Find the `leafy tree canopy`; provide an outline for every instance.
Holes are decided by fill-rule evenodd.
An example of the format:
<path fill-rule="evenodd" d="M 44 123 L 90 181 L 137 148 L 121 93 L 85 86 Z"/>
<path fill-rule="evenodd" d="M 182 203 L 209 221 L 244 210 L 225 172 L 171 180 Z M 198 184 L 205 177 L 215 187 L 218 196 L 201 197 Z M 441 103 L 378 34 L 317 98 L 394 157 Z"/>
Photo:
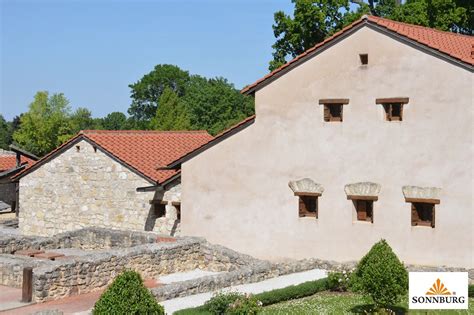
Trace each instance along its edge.
<path fill-rule="evenodd" d="M 127 129 L 127 119 L 126 115 L 120 112 L 112 112 L 102 119 L 102 125 L 104 129 L 109 130 L 120 130 Z"/>
<path fill-rule="evenodd" d="M 190 129 L 191 126 L 188 113 L 187 112 L 183 102 L 173 90 L 167 87 L 163 92 L 159 100 L 159 106 L 154 117 L 151 122 L 151 128 L 157 130 L 185 130 Z"/>
<path fill-rule="evenodd" d="M 9 144 L 11 144 L 11 128 L 12 130 L 11 124 L 4 119 L 3 115 L 0 114 L 0 149 L 8 150 Z"/>
<path fill-rule="evenodd" d="M 128 111 L 134 121 L 148 121 L 155 116 L 159 100 L 161 95 L 166 88 L 169 88 L 175 92 L 178 96 L 182 96 L 185 91 L 185 87 L 189 80 L 189 73 L 176 66 L 164 64 L 155 66 L 154 70 L 142 77 L 138 82 L 129 85 L 131 92 L 132 103 Z"/>
<path fill-rule="evenodd" d="M 168 65 L 157 65 L 152 72 L 148 73 L 137 83 L 130 85 L 132 92 L 132 104 L 129 109 L 134 129 L 145 129 L 174 130 L 183 129 L 192 130 L 203 129 L 214 135 L 238 121 L 252 114 L 254 105 L 253 98 L 244 96 L 231 84 L 225 78 L 214 78 L 210 79 L 197 75 L 192 75 L 176 66 Z"/>
<path fill-rule="evenodd" d="M 28 112 L 21 116 L 21 123 L 20 127 L 13 135 L 13 139 L 20 145 L 27 150 L 33 153 L 41 156 L 47 153 L 73 135 L 73 129 L 70 120 L 71 110 L 69 106 L 69 102 L 65 96 L 61 93 L 49 96 L 49 93 L 45 91 L 35 93 L 34 101 L 29 106 Z"/>
<path fill-rule="evenodd" d="M 273 60 L 270 61 L 269 68 L 272 71 L 284 64 L 288 59 L 293 58 L 305 51 L 359 18 L 364 14 L 370 14 L 408 23 L 430 27 L 445 31 L 450 31 L 474 35 L 474 2 L 467 0 L 407 0 L 403 3 L 399 0 L 292 0 L 294 7 L 293 17 L 281 11 L 275 12 L 273 29 L 276 40 L 273 46 Z M 349 3 L 357 4 L 356 10 L 350 10 Z"/>

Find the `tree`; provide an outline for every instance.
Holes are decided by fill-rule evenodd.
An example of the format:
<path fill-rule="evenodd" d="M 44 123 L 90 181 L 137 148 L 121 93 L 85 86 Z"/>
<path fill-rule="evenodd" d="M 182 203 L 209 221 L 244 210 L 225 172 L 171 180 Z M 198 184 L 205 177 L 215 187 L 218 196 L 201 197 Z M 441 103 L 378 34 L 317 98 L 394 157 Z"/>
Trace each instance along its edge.
<path fill-rule="evenodd" d="M 208 79 L 195 75 L 191 79 L 186 89 L 186 93 L 182 99 L 189 114 L 192 129 L 207 130 L 209 133 L 214 135 L 249 116 L 253 114 L 254 110 L 254 98 L 242 95 L 237 89 L 224 78 L 220 78 Z"/>
<path fill-rule="evenodd" d="M 102 125 L 104 129 L 109 130 L 121 130 L 126 129 L 127 122 L 127 118 L 126 115 L 120 112 L 112 112 L 102 119 Z"/>
<path fill-rule="evenodd" d="M 34 154 L 41 156 L 47 153 L 71 137 L 74 133 L 70 121 L 70 111 L 69 102 L 62 93 L 50 95 L 47 91 L 36 92 L 34 100 L 29 106 L 28 112 L 22 115 L 20 128 L 14 132 L 13 139 L 20 145 Z"/>
<path fill-rule="evenodd" d="M 349 2 L 345 0 L 291 0 L 294 5 L 294 9 L 293 18 L 282 11 L 278 11 L 274 15 L 275 22 L 273 26 L 273 30 L 276 41 L 273 46 L 273 59 L 270 63 L 269 69 L 272 71 L 285 63 L 288 56 L 295 57 L 316 44 L 323 41 L 324 39 L 343 27 L 344 23 L 344 12 L 349 12 Z"/>
<path fill-rule="evenodd" d="M 189 116 L 183 103 L 179 98 L 177 94 L 171 89 L 167 87 L 163 92 L 159 100 L 159 106 L 156 112 L 156 116 L 152 119 L 151 124 L 151 129 L 160 130 L 185 130 L 190 129 L 191 125 L 190 124 Z"/>
<path fill-rule="evenodd" d="M 142 77 L 138 82 L 129 85 L 131 92 L 132 103 L 128 111 L 134 121 L 149 121 L 155 116 L 159 101 L 161 95 L 166 88 L 170 88 L 179 96 L 184 95 L 185 87 L 189 80 L 189 72 L 181 70 L 178 66 L 164 64 L 155 66 L 154 70 Z"/>
<path fill-rule="evenodd" d="M 0 149 L 8 150 L 8 148 L 11 143 L 11 124 L 6 121 L 3 116 L 3 115 L 0 114 Z"/>
<path fill-rule="evenodd" d="M 276 41 L 273 47 L 273 60 L 270 61 L 269 68 L 272 71 L 286 63 L 288 58 L 293 58 L 319 43 L 352 22 L 359 18 L 364 14 L 370 14 L 412 24 L 425 26 L 445 31 L 450 31 L 470 34 L 474 34 L 474 5 L 472 1 L 466 0 L 407 0 L 403 3 L 399 0 L 292 0 L 294 7 L 293 17 L 281 11 L 275 12 L 273 28 Z M 355 11 L 349 10 L 349 2 L 359 5 Z"/>
<path fill-rule="evenodd" d="M 152 72 L 146 75 L 134 85 L 130 85 L 134 99 L 129 110 L 131 116 L 127 124 L 132 129 L 141 129 L 148 128 L 164 130 L 172 130 L 185 129 L 190 130 L 203 129 L 215 134 L 254 113 L 254 101 L 252 97 L 244 96 L 231 84 L 225 78 L 216 78 L 210 79 L 197 75 L 191 75 L 187 72 L 175 66 L 167 65 L 157 65 Z M 152 117 L 147 113 L 154 109 Z M 165 90 L 167 95 L 163 97 Z M 164 100 L 166 102 L 162 108 Z"/>
<path fill-rule="evenodd" d="M 455 31 L 465 33 L 472 33 L 474 26 L 470 25 L 470 32 L 467 23 L 468 19 L 467 8 L 458 5 L 455 0 L 407 0 L 404 4 L 396 8 L 393 12 L 391 18 L 398 21 L 429 27 L 445 31 Z"/>
<path fill-rule="evenodd" d="M 72 130 L 74 134 L 82 130 L 94 129 L 96 128 L 96 124 L 93 118 L 92 117 L 91 111 L 85 108 L 79 107 L 75 111 L 70 118 Z"/>

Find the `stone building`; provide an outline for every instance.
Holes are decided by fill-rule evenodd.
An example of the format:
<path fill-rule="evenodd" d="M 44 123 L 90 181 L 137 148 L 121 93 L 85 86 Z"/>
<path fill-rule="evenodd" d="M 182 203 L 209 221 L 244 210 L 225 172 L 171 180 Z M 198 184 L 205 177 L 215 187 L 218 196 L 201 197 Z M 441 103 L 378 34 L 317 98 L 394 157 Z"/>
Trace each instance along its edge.
<path fill-rule="evenodd" d="M 11 179 L 18 173 L 34 164 L 38 157 L 11 144 L 10 151 L 0 149 L 0 211 L 17 211 L 18 199 L 18 181 Z"/>
<path fill-rule="evenodd" d="M 256 115 L 236 126 L 232 136 L 224 139 L 217 137 L 205 146 L 172 163 L 168 167 L 182 167 L 182 234 L 204 236 L 208 240 L 260 258 L 275 259 L 314 257 L 327 260 L 342 261 L 358 260 L 381 238 L 385 238 L 405 263 L 410 264 L 474 268 L 473 133 L 473 57 L 474 37 L 444 32 L 370 16 L 362 18 L 242 91 L 255 97 Z"/>
<path fill-rule="evenodd" d="M 179 234 L 180 210 L 180 169 L 168 170 L 160 169 L 172 161 L 210 141 L 213 137 L 204 131 L 167 132 L 159 131 L 84 131 L 41 159 L 34 165 L 16 176 L 14 180 L 19 180 L 20 201 L 19 229 L 23 234 L 47 236 L 87 227 L 99 227 L 130 230 L 150 230 L 173 235 Z"/>

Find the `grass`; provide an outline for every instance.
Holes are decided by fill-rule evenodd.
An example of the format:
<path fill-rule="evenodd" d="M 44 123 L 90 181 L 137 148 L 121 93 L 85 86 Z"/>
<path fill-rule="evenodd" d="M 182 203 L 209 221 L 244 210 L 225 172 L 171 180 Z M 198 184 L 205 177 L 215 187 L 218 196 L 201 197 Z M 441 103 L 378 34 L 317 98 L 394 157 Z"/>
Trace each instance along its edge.
<path fill-rule="evenodd" d="M 373 307 L 369 298 L 363 296 L 358 294 L 348 293 L 335 293 L 325 291 L 305 298 L 279 303 L 265 307 L 260 314 L 265 315 L 280 315 L 287 314 L 296 315 L 319 314 L 370 314 L 370 311 Z M 393 307 L 394 314 L 412 314 L 416 315 L 429 314 L 474 314 L 474 298 L 469 298 L 469 310 L 422 311 L 418 311 L 414 310 L 408 311 L 408 302 L 406 300 Z"/>

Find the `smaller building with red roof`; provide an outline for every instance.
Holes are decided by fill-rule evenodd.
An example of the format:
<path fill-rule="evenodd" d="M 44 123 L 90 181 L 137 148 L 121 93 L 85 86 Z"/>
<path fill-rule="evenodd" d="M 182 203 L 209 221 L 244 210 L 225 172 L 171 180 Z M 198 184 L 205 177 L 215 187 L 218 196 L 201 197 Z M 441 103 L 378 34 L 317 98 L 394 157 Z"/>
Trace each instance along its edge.
<path fill-rule="evenodd" d="M 173 235 L 179 234 L 180 210 L 180 168 L 168 169 L 167 165 L 212 140 L 212 136 L 205 131 L 117 131 L 87 130 L 80 133 L 29 167 L 16 174 L 13 179 L 20 182 L 20 197 L 19 228 L 22 233 L 28 235 L 50 235 L 91 226 L 130 230 L 150 230 Z"/>

